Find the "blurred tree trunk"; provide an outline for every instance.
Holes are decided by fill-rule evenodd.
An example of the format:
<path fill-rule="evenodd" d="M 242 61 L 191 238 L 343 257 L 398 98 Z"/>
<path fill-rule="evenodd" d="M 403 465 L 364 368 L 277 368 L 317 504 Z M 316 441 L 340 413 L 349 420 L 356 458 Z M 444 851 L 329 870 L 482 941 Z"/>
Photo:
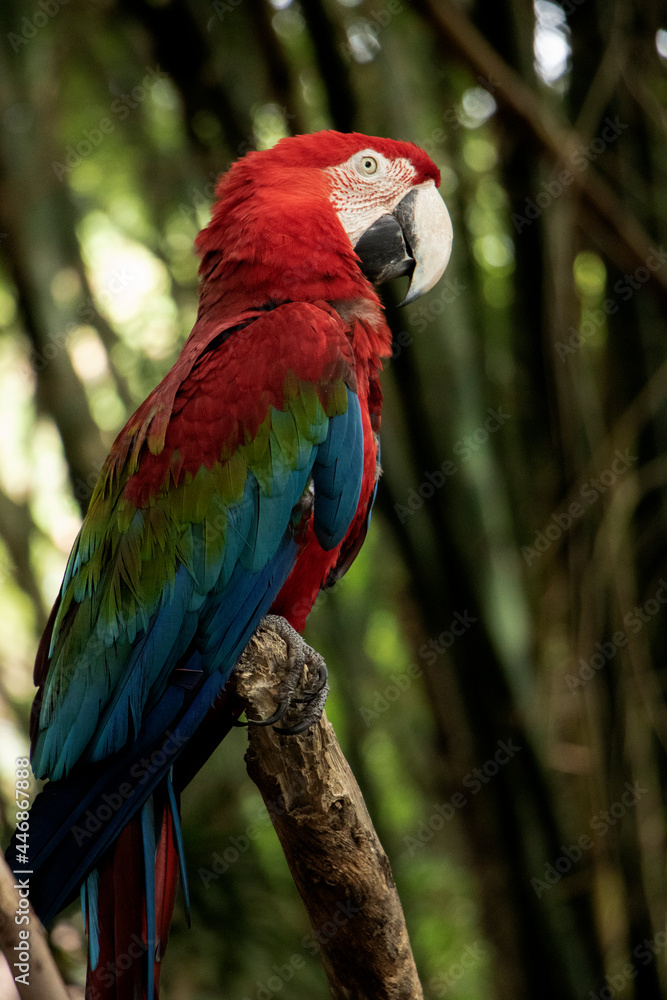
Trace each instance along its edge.
<path fill-rule="evenodd" d="M 4 46 L 0 52 L 0 317 L 18 311 L 4 333 L 17 357 L 31 353 L 36 407 L 58 430 L 73 494 L 84 510 L 109 440 L 96 423 L 91 391 L 72 365 L 67 339 L 81 299 L 93 301 L 79 226 L 94 213 L 137 221 L 132 237 L 165 267 L 184 336 L 196 303 L 194 272 L 171 267 L 174 247 L 190 248 L 203 202 L 229 160 L 282 134 L 326 126 L 413 139 L 439 164 L 455 231 L 454 254 L 441 284 L 403 313 L 390 308 L 396 352 L 384 375 L 383 475 L 371 535 L 356 567 L 308 626 L 327 647 L 345 748 L 395 867 L 408 917 L 421 928 L 413 937 L 418 963 L 436 969 L 455 926 L 428 881 L 460 849 L 477 890 L 481 926 L 492 947 L 492 979 L 483 1000 L 573 1000 L 596 995 L 628 964 L 623 1000 L 658 997 L 664 962 L 638 960 L 636 949 L 664 928 L 666 909 L 665 745 L 665 611 L 656 597 L 667 574 L 667 367 L 662 307 L 667 299 L 667 271 L 659 238 L 667 226 L 664 58 L 655 49 L 664 18 L 658 6 L 618 0 L 610 4 L 423 0 L 376 2 L 234 0 L 65 4 L 52 15 L 10 0 L 0 10 Z M 192 885 L 197 934 L 186 939 L 175 916 L 175 990 L 225 983 L 242 993 L 259 962 L 281 962 L 299 932 L 286 872 L 277 875 L 270 847 L 251 838 L 241 769 L 212 759 L 187 794 L 195 821 L 183 833 L 213 880 Z M 29 486 L 0 499 L 0 531 L 21 587 L 43 623 L 46 539 Z M 165 90 L 105 141 L 105 157 L 93 150 L 83 172 L 57 180 L 52 163 L 107 110 L 120 85 L 143 78 L 149 66 L 160 66 Z M 423 670 L 427 698 L 407 690 L 403 708 L 369 723 L 358 710 L 381 691 L 388 658 L 408 655 L 399 638 L 384 660 L 373 648 L 382 611 L 399 623 L 415 653 L 411 681 Z M 95 306 L 93 319 L 116 392 L 127 411 L 139 402 L 135 372 L 115 365 L 119 335 Z M 536 14 L 564 40 L 570 67 L 551 87 L 540 77 L 534 49 Z M 409 822 L 427 824 L 435 802 L 452 817 L 438 845 L 431 839 L 413 870 L 398 851 Z M 496 103 L 482 122 L 464 110 L 482 87 Z M 120 346 L 159 377 L 162 362 L 123 340 Z M 474 432 L 485 441 L 470 461 L 455 450 Z M 65 303 L 53 292 L 64 274 L 80 291 Z M 498 434 L 484 431 L 490 409 L 508 414 Z M 592 823 L 613 809 L 625 811 L 596 834 Z M 294 995 L 316 995 L 318 981 L 305 978 Z M 642 790 L 632 808 L 622 806 L 627 784 Z M 30 401 L 21 414 L 30 434 L 36 424 Z M 630 456 L 621 475 L 610 472 L 618 454 Z M 601 139 L 608 120 L 621 123 L 613 139 Z M 553 885 L 533 887 L 558 862 Z M 563 168 L 573 181 L 551 196 Z M 486 239 L 505 254 L 484 256 Z M 572 861 L 583 834 L 592 844 Z M 453 457 L 457 474 L 440 471 Z"/>

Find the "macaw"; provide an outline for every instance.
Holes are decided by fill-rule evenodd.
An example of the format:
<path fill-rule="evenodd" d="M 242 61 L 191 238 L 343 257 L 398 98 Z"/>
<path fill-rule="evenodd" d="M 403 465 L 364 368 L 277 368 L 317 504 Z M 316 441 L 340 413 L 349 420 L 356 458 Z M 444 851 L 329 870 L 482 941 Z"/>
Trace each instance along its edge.
<path fill-rule="evenodd" d="M 179 794 L 235 721 L 224 686 L 257 625 L 270 611 L 301 632 L 317 594 L 345 574 L 364 541 L 379 475 L 380 361 L 391 354 L 391 335 L 374 285 L 406 274 L 408 303 L 432 287 L 446 269 L 452 241 L 450 217 L 438 192 L 439 170 L 425 153 L 410 142 L 326 131 L 283 139 L 269 150 L 249 153 L 230 168 L 218 185 L 211 222 L 197 237 L 201 283 L 197 321 L 173 368 L 128 421 L 110 451 L 75 544 L 35 662 L 36 695 L 31 715 L 31 761 L 35 777 L 49 779 L 30 810 L 30 901 L 44 923 L 80 893 L 89 941 L 88 999 L 156 997 L 178 877 L 185 870 L 179 816 Z M 20 870 L 22 849 L 15 838 L 7 854 L 11 869 Z"/>

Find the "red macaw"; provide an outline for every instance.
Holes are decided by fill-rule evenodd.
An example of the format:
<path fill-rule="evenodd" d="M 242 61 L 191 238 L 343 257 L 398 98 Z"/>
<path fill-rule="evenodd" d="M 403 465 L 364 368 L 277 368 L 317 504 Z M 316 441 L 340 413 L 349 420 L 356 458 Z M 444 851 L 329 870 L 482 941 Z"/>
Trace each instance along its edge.
<path fill-rule="evenodd" d="M 197 238 L 201 280 L 198 318 L 176 364 L 126 424 L 113 445 L 68 562 L 64 579 L 37 654 L 30 756 L 35 777 L 50 779 L 32 807 L 30 829 L 31 903 L 46 922 L 80 892 L 89 938 L 88 999 L 155 997 L 180 868 L 184 875 L 178 794 L 235 721 L 224 695 L 225 682 L 260 620 L 269 612 L 282 616 L 300 632 L 319 590 L 343 576 L 365 537 L 379 472 L 380 361 L 391 353 L 391 336 L 374 285 L 401 275 L 411 276 L 406 303 L 432 287 L 447 267 L 452 235 L 448 213 L 438 193 L 439 169 L 412 143 L 327 131 L 282 140 L 270 150 L 250 153 L 221 177 L 211 223 Z M 19 871 L 23 847 L 19 836 L 7 852 L 11 868 Z"/>

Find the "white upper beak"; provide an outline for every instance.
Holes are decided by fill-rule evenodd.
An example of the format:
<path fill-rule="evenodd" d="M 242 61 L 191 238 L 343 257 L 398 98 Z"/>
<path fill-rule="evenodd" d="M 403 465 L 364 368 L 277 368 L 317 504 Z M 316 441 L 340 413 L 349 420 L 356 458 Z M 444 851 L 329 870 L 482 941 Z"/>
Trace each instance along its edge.
<path fill-rule="evenodd" d="M 432 180 L 428 180 L 414 188 L 399 204 L 393 213 L 401 225 L 415 265 L 406 297 L 401 304 L 406 305 L 431 289 L 442 276 L 450 259 L 453 236 L 452 224 L 447 209 Z"/>

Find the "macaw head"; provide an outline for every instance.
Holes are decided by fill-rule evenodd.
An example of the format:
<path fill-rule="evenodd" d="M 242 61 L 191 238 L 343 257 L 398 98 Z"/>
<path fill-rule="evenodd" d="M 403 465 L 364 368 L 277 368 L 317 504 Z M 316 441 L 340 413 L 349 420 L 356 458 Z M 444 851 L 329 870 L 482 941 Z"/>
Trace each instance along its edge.
<path fill-rule="evenodd" d="M 403 305 L 432 288 L 443 274 L 451 253 L 452 229 L 449 213 L 436 189 L 440 182 L 439 170 L 423 150 L 411 143 L 364 135 L 327 131 L 282 139 L 272 149 L 249 153 L 223 176 L 217 188 L 217 201 L 211 223 L 200 235 L 196 245 L 202 256 L 202 273 L 206 282 L 234 275 L 236 282 L 262 284 L 264 298 L 275 301 L 296 296 L 337 300 L 369 294 L 369 280 L 374 286 L 404 275 L 411 279 Z"/>

